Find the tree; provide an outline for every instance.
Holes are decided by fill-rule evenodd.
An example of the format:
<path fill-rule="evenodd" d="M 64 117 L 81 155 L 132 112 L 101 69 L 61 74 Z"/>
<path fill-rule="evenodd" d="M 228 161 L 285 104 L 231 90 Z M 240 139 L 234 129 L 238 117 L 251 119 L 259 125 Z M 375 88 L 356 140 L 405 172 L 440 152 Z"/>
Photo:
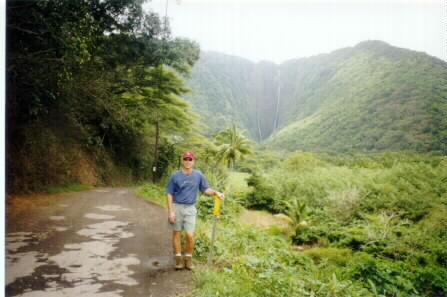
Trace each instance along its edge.
<path fill-rule="evenodd" d="M 286 214 L 290 220 L 291 224 L 291 227 L 294 233 L 293 236 L 297 236 L 298 233 L 307 226 L 307 222 L 304 220 L 308 218 L 309 212 L 306 203 L 297 199 L 293 199 L 290 201 L 285 201 L 286 207 Z"/>
<path fill-rule="evenodd" d="M 131 91 L 124 94 L 123 99 L 128 101 L 137 115 L 148 124 L 153 125 L 155 129 L 153 156 L 153 182 L 160 176 L 156 172 L 158 168 L 159 147 L 163 132 L 172 134 L 189 132 L 196 119 L 187 102 L 180 97 L 189 91 L 184 85 L 183 81 L 171 70 L 160 65 L 156 67 L 145 69 L 145 76 Z"/>
<path fill-rule="evenodd" d="M 218 151 L 219 161 L 225 164 L 229 168 L 233 168 L 236 161 L 243 158 L 247 155 L 252 153 L 252 142 L 243 136 L 237 129 L 236 125 L 233 123 L 231 127 L 215 135 L 215 138 L 219 146 Z"/>
<path fill-rule="evenodd" d="M 74 143 L 95 158 L 105 156 L 121 167 L 128 168 L 135 175 L 143 163 L 148 163 L 147 146 L 162 137 L 155 133 L 155 128 L 182 132 L 193 115 L 183 116 L 189 107 L 179 96 L 184 90 L 175 86 L 181 80 L 174 71 L 186 77 L 199 56 L 199 48 L 196 43 L 185 39 L 174 39 L 170 37 L 168 23 L 163 21 L 157 14 L 144 12 L 142 6 L 143 0 L 85 0 L 81 1 L 71 0 L 12 0 L 7 2 L 7 103 L 8 181 L 20 190 L 20 185 L 37 184 L 42 190 L 53 178 L 46 178 L 43 168 L 50 164 L 37 163 L 40 154 L 49 154 L 45 148 L 51 143 L 53 135 L 64 143 Z M 37 127 L 40 151 L 32 150 L 32 146 L 36 147 L 36 140 L 31 140 L 31 127 Z M 72 172 L 69 167 L 61 171 Z M 106 164 L 97 159 L 96 164 Z M 175 84 L 169 89 L 169 83 Z"/>

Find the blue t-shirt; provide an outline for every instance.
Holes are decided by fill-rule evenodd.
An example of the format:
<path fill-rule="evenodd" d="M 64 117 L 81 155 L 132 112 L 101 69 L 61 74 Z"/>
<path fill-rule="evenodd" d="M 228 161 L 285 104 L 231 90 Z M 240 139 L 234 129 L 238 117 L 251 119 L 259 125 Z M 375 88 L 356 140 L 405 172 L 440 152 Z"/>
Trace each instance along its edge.
<path fill-rule="evenodd" d="M 199 190 L 202 192 L 209 188 L 208 182 L 204 176 L 200 171 L 193 169 L 192 174 L 185 174 L 181 169 L 172 174 L 165 191 L 173 196 L 173 202 L 181 204 L 193 204 L 196 202 Z"/>

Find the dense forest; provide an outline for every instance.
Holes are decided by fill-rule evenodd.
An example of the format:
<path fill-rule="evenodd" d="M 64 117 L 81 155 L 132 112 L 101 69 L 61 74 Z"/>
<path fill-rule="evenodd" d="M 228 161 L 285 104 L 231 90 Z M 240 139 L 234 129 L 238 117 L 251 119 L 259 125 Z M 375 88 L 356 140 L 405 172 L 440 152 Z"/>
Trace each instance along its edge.
<path fill-rule="evenodd" d="M 143 0 L 98 1 L 94 0 L 81 1 L 45 0 L 27 1 L 7 1 L 7 174 L 8 192 L 21 192 L 43 190 L 50 185 L 60 185 L 72 183 L 94 184 L 109 183 L 129 183 L 136 179 L 151 177 L 155 180 L 166 172 L 166 160 L 172 153 L 172 146 L 167 139 L 181 133 L 185 135 L 194 130 L 194 117 L 189 105 L 182 97 L 188 90 L 182 82 L 199 56 L 199 47 L 194 41 L 171 37 L 168 21 L 153 13 L 142 10 Z"/>
<path fill-rule="evenodd" d="M 441 151 L 446 139 L 446 84 L 447 64 L 441 60 L 422 53 L 394 47 L 380 41 L 365 41 L 351 48 L 344 48 L 328 54 L 288 61 L 278 65 L 267 62 L 253 63 L 245 59 L 211 52 L 202 54 L 193 71 L 189 84 L 195 91 L 187 96 L 195 110 L 206 117 L 211 132 L 219 129 L 222 123 L 234 121 L 247 130 L 252 139 L 263 142 L 264 147 L 278 149 L 316 151 L 382 151 L 386 150 L 403 151 Z"/>

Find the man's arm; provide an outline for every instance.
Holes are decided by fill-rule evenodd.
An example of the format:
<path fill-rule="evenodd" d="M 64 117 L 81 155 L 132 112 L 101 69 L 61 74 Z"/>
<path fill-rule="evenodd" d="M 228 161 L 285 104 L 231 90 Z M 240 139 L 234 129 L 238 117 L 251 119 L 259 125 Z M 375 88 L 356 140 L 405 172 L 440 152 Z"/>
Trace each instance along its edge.
<path fill-rule="evenodd" d="M 225 197 L 224 193 L 219 192 L 210 188 L 209 188 L 204 191 L 204 192 L 206 195 L 213 196 L 217 196 L 222 200 L 226 199 L 225 198 Z"/>
<path fill-rule="evenodd" d="M 168 215 L 169 220 L 171 224 L 175 224 L 176 219 L 175 212 L 173 206 L 173 197 L 172 195 L 168 193 L 167 195 L 167 199 Z"/>

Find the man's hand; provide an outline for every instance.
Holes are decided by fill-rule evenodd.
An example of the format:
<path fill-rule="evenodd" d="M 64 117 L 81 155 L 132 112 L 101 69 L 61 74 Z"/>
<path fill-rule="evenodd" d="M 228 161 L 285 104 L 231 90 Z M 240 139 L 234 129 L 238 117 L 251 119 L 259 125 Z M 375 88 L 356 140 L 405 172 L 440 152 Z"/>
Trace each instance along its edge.
<path fill-rule="evenodd" d="M 224 193 L 218 192 L 216 190 L 216 195 L 222 200 L 226 199 L 225 198 L 225 197 Z"/>
<path fill-rule="evenodd" d="M 173 211 L 171 212 L 170 212 L 168 216 L 169 220 L 169 221 L 171 224 L 175 224 L 176 220 L 175 212 Z"/>

